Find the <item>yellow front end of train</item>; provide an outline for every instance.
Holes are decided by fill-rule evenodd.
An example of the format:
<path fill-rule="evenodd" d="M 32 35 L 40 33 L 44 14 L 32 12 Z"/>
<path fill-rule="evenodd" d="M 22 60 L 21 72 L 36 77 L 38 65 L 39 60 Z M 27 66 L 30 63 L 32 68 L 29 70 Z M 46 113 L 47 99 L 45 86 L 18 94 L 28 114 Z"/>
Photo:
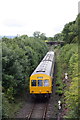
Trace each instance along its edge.
<path fill-rule="evenodd" d="M 45 74 L 35 74 L 31 76 L 30 79 L 30 94 L 47 94 L 52 93 L 52 77 Z"/>

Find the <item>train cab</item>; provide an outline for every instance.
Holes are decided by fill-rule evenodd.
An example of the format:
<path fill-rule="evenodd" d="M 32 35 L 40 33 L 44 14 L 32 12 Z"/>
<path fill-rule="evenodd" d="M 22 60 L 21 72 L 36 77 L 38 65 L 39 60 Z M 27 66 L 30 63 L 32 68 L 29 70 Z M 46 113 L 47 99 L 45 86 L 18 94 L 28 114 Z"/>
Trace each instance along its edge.
<path fill-rule="evenodd" d="M 51 87 L 52 85 L 51 86 L 52 81 L 51 83 L 52 80 L 50 76 L 44 74 L 40 75 L 42 74 L 38 74 L 31 76 L 30 81 L 30 93 L 35 94 L 46 94 L 44 93 L 48 94 L 46 93 L 52 93 Z"/>

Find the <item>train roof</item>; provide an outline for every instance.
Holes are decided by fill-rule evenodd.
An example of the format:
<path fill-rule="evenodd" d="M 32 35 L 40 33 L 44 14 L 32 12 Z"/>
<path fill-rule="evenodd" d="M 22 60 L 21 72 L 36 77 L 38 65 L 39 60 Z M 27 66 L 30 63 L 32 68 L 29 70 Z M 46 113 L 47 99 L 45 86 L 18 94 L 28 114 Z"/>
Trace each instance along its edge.
<path fill-rule="evenodd" d="M 42 61 L 35 70 L 32 74 L 32 75 L 37 74 L 45 74 L 50 76 L 51 69 L 52 65 L 52 62 L 50 61 Z"/>
<path fill-rule="evenodd" d="M 53 61 L 54 56 L 54 52 L 53 51 L 49 51 L 45 56 L 42 61 Z"/>
<path fill-rule="evenodd" d="M 43 59 L 34 71 L 31 75 L 38 74 L 45 74 L 50 76 L 51 70 L 52 65 L 54 61 L 54 52 L 53 51 L 49 51 L 45 56 Z"/>

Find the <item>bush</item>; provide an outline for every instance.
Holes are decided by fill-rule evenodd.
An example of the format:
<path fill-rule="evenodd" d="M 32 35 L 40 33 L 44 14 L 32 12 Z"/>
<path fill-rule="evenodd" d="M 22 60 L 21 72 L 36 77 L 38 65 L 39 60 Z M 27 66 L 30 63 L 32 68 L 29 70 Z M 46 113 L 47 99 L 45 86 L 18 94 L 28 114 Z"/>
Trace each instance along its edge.
<path fill-rule="evenodd" d="M 60 49 L 60 53 L 58 57 L 57 58 L 57 79 L 56 84 L 58 85 L 57 87 L 57 91 L 55 91 L 59 94 L 63 93 L 63 91 L 62 93 L 64 87 L 66 87 L 64 91 L 64 95 L 65 97 L 64 96 L 66 106 L 68 110 L 68 112 L 67 112 L 65 117 L 70 118 L 75 118 L 79 117 L 79 115 L 78 110 L 79 112 L 78 105 L 78 78 L 80 73 L 78 73 L 78 45 L 76 44 L 68 44 L 66 45 Z M 63 84 L 63 81 L 61 81 L 65 78 L 63 76 L 65 75 L 63 74 L 67 72 L 68 74 L 68 79 L 70 80 L 66 81 L 68 83 Z"/>
<path fill-rule="evenodd" d="M 3 97 L 4 101 L 7 101 L 7 103 L 4 102 L 5 106 L 5 108 L 3 106 L 3 111 L 4 111 L 3 113 L 6 117 L 8 113 L 6 114 L 5 115 L 5 110 L 6 108 L 7 110 L 7 105 L 14 100 L 16 96 L 20 96 L 26 88 L 26 92 L 28 91 L 29 87 L 29 77 L 34 70 L 37 66 L 41 60 L 48 50 L 48 48 L 46 44 L 46 43 L 41 40 L 37 38 L 38 39 L 32 38 L 27 37 L 29 36 L 20 36 L 22 37 L 17 37 L 13 39 L 9 39 L 3 38 L 2 45 L 2 53 L 3 51 L 2 58 L 2 63 L 3 67 L 2 69 L 3 73 L 2 77 L 3 75 L 3 80 L 2 84 L 3 88 L 3 92 L 5 93 L 5 97 Z"/>

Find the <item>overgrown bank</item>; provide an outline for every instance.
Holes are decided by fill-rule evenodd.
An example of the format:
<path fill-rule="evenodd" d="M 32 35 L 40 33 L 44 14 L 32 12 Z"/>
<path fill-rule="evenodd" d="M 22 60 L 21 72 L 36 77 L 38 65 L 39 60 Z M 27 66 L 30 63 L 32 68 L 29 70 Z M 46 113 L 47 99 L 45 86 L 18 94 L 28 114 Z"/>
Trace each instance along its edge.
<path fill-rule="evenodd" d="M 62 95 L 63 111 L 64 112 L 63 117 L 66 118 L 79 118 L 79 113 L 80 109 L 79 111 L 80 105 L 78 103 L 78 79 L 80 72 L 80 71 L 78 71 L 78 45 L 76 44 L 66 44 L 66 45 L 58 50 L 57 61 L 57 79 L 56 83 L 57 87 L 57 94 Z M 65 73 L 68 73 L 68 79 L 65 79 Z"/>
<path fill-rule="evenodd" d="M 29 89 L 29 77 L 32 72 L 36 67 L 39 63 L 48 50 L 48 48 L 46 44 L 40 39 L 36 38 L 31 38 L 25 35 L 19 37 L 17 37 L 13 39 L 9 39 L 4 37 L 2 40 L 2 66 L 3 64 L 2 70 L 2 74 L 3 80 L 2 84 L 3 88 L 2 87 L 3 93 L 3 109 L 2 114 L 3 112 L 3 117 L 7 117 L 11 116 L 12 118 L 12 113 L 11 115 L 9 114 L 12 110 L 13 112 L 13 114 L 19 107 L 21 103 L 16 102 L 16 97 L 22 95 L 23 91 L 26 90 L 26 93 Z M 13 106 L 15 106 L 14 109 L 17 109 L 13 111 Z"/>

